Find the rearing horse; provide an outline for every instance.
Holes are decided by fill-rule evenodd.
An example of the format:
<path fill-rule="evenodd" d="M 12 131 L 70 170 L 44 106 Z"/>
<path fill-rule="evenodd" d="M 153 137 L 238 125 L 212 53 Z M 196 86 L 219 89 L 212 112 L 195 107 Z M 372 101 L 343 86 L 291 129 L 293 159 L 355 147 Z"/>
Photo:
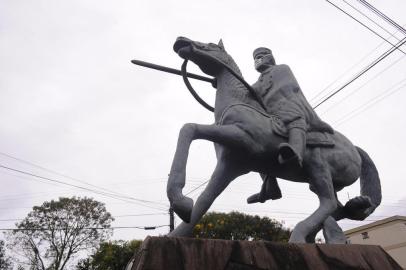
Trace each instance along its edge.
<path fill-rule="evenodd" d="M 238 66 L 224 48 L 222 41 L 218 44 L 197 42 L 180 36 L 174 44 L 174 50 L 182 58 L 193 61 L 205 73 L 215 77 L 217 84 L 217 88 L 214 112 L 215 124 L 207 125 L 188 123 L 181 128 L 167 186 L 167 194 L 174 211 L 184 220 L 169 236 L 191 236 L 194 227 L 215 200 L 235 178 L 251 171 L 270 175 L 290 181 L 308 183 L 311 189 L 319 198 L 319 207 L 308 217 L 296 225 L 291 234 L 289 242 L 313 242 L 317 232 L 323 228 L 327 243 L 344 243 L 345 239 L 336 221 L 345 218 L 363 220 L 372 213 L 381 201 L 380 179 L 374 164 L 367 154 L 361 149 L 355 146 L 344 136 L 338 132 L 330 135 L 335 144 L 333 148 L 317 147 L 307 147 L 304 156 L 302 168 L 291 168 L 287 165 L 280 165 L 278 161 L 278 146 L 287 139 L 275 133 L 275 117 L 266 113 L 258 100 L 252 94 L 241 80 L 242 76 Z M 192 199 L 183 195 L 182 190 L 185 184 L 186 167 L 190 145 L 196 138 L 212 141 L 215 145 L 217 164 L 209 182 L 194 204 Z M 354 183 L 359 177 L 361 185 L 361 196 L 352 199 L 344 206 L 338 201 L 336 192 Z"/>

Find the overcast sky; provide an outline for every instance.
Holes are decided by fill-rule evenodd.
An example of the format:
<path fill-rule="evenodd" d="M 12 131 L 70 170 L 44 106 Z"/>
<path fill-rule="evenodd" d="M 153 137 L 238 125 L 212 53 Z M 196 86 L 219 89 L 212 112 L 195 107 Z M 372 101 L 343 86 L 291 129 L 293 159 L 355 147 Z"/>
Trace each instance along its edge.
<path fill-rule="evenodd" d="M 277 63 L 289 64 L 310 103 L 315 106 L 320 99 L 313 98 L 333 82 L 325 94 L 338 88 L 388 49 L 389 45 L 325 1 L 262 1 L 229 0 L 225 1 L 158 1 L 150 0 L 122 1 L 92 0 L 48 1 L 0 0 L 0 165 L 5 166 L 92 189 L 96 188 L 11 158 L 7 154 L 65 175 L 125 195 L 154 202 L 141 205 L 134 201 L 122 201 L 0 168 L 0 228 L 12 228 L 15 221 L 3 221 L 24 218 L 32 206 L 62 196 L 90 196 L 103 202 L 116 219 L 113 226 L 151 226 L 168 224 L 166 183 L 180 127 L 187 122 L 213 124 L 213 115 L 195 102 L 186 89 L 180 77 L 136 66 L 130 63 L 131 58 L 179 68 L 183 61 L 171 50 L 177 35 L 205 42 L 217 42 L 221 37 L 229 54 L 233 56 L 248 82 L 254 83 L 258 76 L 253 66 L 252 51 L 261 45 L 272 48 Z M 394 53 L 316 110 L 320 116 L 370 154 L 380 172 L 383 194 L 382 206 L 369 218 L 369 222 L 389 216 L 406 214 L 405 139 L 406 62 L 403 52 Z M 246 205 L 246 198 L 260 189 L 261 182 L 258 174 L 249 174 L 235 180 L 214 204 L 211 210 L 228 212 L 234 210 L 275 218 L 291 228 L 317 208 L 317 199 L 308 189 L 307 185 L 280 181 L 284 198 L 259 205 Z M 216 162 L 212 143 L 197 140 L 192 146 L 188 165 L 186 193 L 209 178 Z M 405 24 L 406 1 L 401 0 L 371 1 L 372 4 L 401 25 Z M 129 229 L 114 230 L 114 239 L 142 239 L 147 235 L 166 234 L 168 226 L 152 231 Z M 209 84 L 193 81 L 194 87 L 212 105 L 215 91 Z M 364 12 L 389 32 L 393 33 L 397 30 L 376 17 L 354 0 L 348 2 Z M 359 194 L 359 181 L 339 194 L 342 203 Z M 344 2 L 333 1 L 358 18 L 363 17 Z M 365 224 L 348 220 L 340 223 L 345 229 Z M 384 37 L 389 37 L 388 33 L 364 19 L 367 24 Z M 389 40 L 395 43 L 404 36 L 398 33 Z M 199 195 L 200 189 L 191 194 L 194 199 Z M 191 65 L 190 70 L 202 73 Z"/>

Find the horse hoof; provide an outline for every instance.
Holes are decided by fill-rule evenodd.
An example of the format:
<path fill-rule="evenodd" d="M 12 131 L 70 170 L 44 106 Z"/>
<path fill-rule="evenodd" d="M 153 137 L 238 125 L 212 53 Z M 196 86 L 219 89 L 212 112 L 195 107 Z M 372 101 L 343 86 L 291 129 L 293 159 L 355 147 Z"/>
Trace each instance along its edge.
<path fill-rule="evenodd" d="M 182 198 L 178 200 L 174 200 L 172 203 L 172 208 L 174 211 L 184 222 L 189 223 L 191 219 L 191 215 L 193 206 L 193 201 L 191 198 L 184 196 Z"/>
<path fill-rule="evenodd" d="M 302 243 L 307 243 L 306 239 L 303 237 L 293 237 L 291 236 L 288 242 L 291 243 L 297 244 Z"/>
<path fill-rule="evenodd" d="M 307 243 L 306 238 L 306 234 L 300 228 L 302 225 L 301 223 L 300 223 L 296 225 L 296 226 L 293 230 L 289 239 L 289 243 Z M 299 228 L 298 227 L 299 225 Z"/>
<path fill-rule="evenodd" d="M 326 239 L 326 243 L 329 244 L 347 244 L 347 239 L 344 237 L 339 236 L 328 240 L 328 242 Z"/>
<path fill-rule="evenodd" d="M 368 196 L 359 196 L 352 199 L 345 204 L 344 209 L 344 210 L 346 214 L 346 218 L 349 218 L 353 220 L 363 220 L 367 217 L 373 212 L 375 208 L 371 200 Z"/>

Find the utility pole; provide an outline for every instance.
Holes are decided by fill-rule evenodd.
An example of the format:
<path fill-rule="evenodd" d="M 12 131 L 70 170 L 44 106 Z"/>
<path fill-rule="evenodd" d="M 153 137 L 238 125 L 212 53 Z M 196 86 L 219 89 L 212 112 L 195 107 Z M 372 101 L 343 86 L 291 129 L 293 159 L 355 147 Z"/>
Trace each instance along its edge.
<path fill-rule="evenodd" d="M 169 226 L 169 230 L 171 233 L 174 229 L 174 212 L 172 207 L 170 207 L 169 210 L 169 215 L 170 221 Z"/>

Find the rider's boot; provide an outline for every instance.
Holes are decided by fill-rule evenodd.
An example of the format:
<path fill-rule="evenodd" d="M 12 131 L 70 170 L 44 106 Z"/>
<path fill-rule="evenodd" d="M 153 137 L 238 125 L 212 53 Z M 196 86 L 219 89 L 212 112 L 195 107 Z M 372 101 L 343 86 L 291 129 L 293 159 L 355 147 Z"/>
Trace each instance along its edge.
<path fill-rule="evenodd" d="M 269 175 L 261 174 L 261 178 L 263 179 L 263 183 L 260 192 L 252 195 L 247 198 L 247 203 L 250 204 L 259 202 L 262 203 L 270 199 L 274 200 L 278 199 L 282 197 L 281 191 L 278 184 L 277 179 L 273 176 Z"/>
<path fill-rule="evenodd" d="M 293 128 L 289 130 L 289 143 L 281 143 L 279 146 L 279 154 L 278 159 L 279 163 L 283 165 L 286 164 L 290 164 L 297 167 L 302 167 L 303 157 L 306 145 L 306 133 L 304 129 L 300 128 Z"/>

